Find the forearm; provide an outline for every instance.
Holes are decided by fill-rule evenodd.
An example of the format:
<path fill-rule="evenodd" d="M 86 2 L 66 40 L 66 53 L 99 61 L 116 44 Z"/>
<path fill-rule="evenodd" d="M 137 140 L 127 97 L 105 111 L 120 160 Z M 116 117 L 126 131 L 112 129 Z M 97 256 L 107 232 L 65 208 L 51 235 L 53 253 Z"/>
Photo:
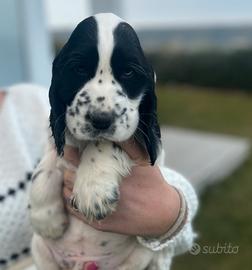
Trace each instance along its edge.
<path fill-rule="evenodd" d="M 177 231 L 171 235 L 170 233 L 170 229 L 167 228 L 166 232 L 162 235 L 158 237 L 138 237 L 139 242 L 145 246 L 153 250 L 160 250 L 165 247 L 169 247 L 173 249 L 175 254 L 182 253 L 190 249 L 196 234 L 193 231 L 192 226 L 192 222 L 194 217 L 196 213 L 198 203 L 196 195 L 194 190 L 188 181 L 184 177 L 172 170 L 165 168 L 161 168 L 162 175 L 166 180 L 168 184 L 174 186 L 178 190 L 184 198 L 186 205 L 187 212 L 185 218 L 180 227 L 178 227 Z"/>
<path fill-rule="evenodd" d="M 142 183 L 147 178 L 148 178 L 155 183 L 155 182 L 159 185 L 156 189 L 155 194 L 153 192 L 153 196 L 149 196 L 149 206 L 148 210 L 143 204 L 143 208 L 146 212 L 146 215 L 151 214 L 150 220 L 149 224 L 143 224 L 146 230 L 139 235 L 146 237 L 158 237 L 166 233 L 173 225 L 177 219 L 180 211 L 180 197 L 177 190 L 173 186 L 168 184 L 165 180 L 160 172 L 159 168 L 157 166 L 153 167 L 149 167 L 141 168 L 142 169 L 137 168 L 135 174 L 136 177 L 143 179 Z"/>

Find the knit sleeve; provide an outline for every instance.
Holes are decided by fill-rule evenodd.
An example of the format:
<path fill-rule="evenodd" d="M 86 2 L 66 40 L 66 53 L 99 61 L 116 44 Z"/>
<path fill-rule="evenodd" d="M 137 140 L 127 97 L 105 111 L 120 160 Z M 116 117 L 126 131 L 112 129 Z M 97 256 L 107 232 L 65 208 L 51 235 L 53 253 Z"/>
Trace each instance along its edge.
<path fill-rule="evenodd" d="M 192 222 L 197 210 L 198 204 L 196 193 L 191 185 L 183 176 L 176 172 L 170 169 L 164 167 L 160 167 L 160 170 L 163 176 L 167 183 L 173 186 L 180 191 L 183 195 L 185 199 L 187 206 L 187 218 L 185 223 L 178 233 L 171 238 L 167 239 L 163 237 L 157 238 L 146 238 L 138 236 L 137 238 L 140 244 L 154 251 L 161 250 L 166 247 L 173 251 L 173 254 L 176 255 L 188 251 L 192 246 L 194 239 L 196 235 L 193 230 L 192 226 Z"/>

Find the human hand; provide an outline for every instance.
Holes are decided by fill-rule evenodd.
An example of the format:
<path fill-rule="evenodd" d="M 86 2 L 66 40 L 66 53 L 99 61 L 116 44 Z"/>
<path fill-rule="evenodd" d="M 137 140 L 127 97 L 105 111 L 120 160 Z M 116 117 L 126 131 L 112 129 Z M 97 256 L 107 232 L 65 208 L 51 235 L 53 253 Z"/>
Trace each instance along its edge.
<path fill-rule="evenodd" d="M 120 197 L 116 211 L 111 215 L 100 221 L 93 221 L 90 225 L 99 230 L 129 235 L 158 236 L 168 231 L 169 227 L 174 223 L 179 213 L 180 203 L 180 199 L 176 190 L 165 182 L 157 166 L 149 166 L 148 156 L 142 148 L 132 140 L 119 144 L 138 165 L 133 167 L 131 174 L 124 179 L 120 186 Z M 66 201 L 71 198 L 73 186 L 75 178 L 75 172 L 69 170 L 65 170 L 64 175 L 64 185 L 63 194 Z M 78 166 L 80 157 L 77 149 L 66 145 L 64 152 L 64 158 L 73 165 Z M 67 204 L 68 211 L 83 221 L 87 222 L 83 215 L 75 211 Z"/>

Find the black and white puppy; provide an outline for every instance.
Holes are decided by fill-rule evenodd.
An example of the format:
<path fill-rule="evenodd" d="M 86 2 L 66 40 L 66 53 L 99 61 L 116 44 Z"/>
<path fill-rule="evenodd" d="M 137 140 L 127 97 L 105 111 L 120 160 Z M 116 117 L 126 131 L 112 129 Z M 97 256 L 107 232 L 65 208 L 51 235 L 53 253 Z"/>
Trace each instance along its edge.
<path fill-rule="evenodd" d="M 123 270 L 162 269 L 159 263 L 160 253 L 155 254 L 138 244 L 135 237 L 101 232 L 66 214 L 62 198 L 62 166 L 71 166 L 62 159 L 63 149 L 66 143 L 80 148 L 82 154 L 80 164 L 76 172 L 76 179 L 73 190 L 73 205 L 90 220 L 99 220 L 114 212 L 119 196 L 119 185 L 123 176 L 129 173 L 133 163 L 125 152 L 113 143 L 124 141 L 134 136 L 137 141 L 146 149 L 149 154 L 151 164 L 155 164 L 160 148 L 160 132 L 156 114 L 155 77 L 154 72 L 145 57 L 136 34 L 131 26 L 118 17 L 112 14 L 98 14 L 82 21 L 75 29 L 67 42 L 54 61 L 53 66 L 53 73 L 49 96 L 51 108 L 50 124 L 54 141 L 52 146 L 47 149 L 44 157 L 34 172 L 30 198 L 30 214 L 35 233 L 33 238 L 32 247 L 34 259 L 39 270 L 74 269 L 83 269 L 83 264 L 87 261 L 95 261 L 99 270 Z"/>

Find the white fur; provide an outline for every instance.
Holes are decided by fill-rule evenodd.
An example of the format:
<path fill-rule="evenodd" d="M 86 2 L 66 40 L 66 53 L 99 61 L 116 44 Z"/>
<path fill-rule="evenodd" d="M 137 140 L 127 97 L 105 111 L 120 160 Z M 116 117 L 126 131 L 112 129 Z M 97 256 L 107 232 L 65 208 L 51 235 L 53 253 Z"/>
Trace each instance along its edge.
<path fill-rule="evenodd" d="M 90 143 L 85 149 L 82 154 L 81 161 L 82 166 L 79 166 L 77 173 L 73 191 L 75 201 L 78 209 L 89 219 L 99 219 L 100 214 L 103 218 L 115 210 L 117 201 L 119 196 L 119 185 L 123 176 L 128 176 L 132 163 L 126 154 L 120 150 L 114 149 L 112 143 L 108 142 L 103 143 L 99 143 L 96 147 L 95 143 Z"/>
<path fill-rule="evenodd" d="M 98 14 L 95 16 L 98 26 L 98 41 L 99 39 L 98 48 L 100 59 L 98 68 L 98 72 L 101 69 L 106 69 L 110 67 L 110 61 L 114 45 L 113 31 L 119 23 L 123 21 L 122 19 L 113 14 L 109 14 L 110 16 L 107 14 L 101 13 L 103 14 Z"/>

